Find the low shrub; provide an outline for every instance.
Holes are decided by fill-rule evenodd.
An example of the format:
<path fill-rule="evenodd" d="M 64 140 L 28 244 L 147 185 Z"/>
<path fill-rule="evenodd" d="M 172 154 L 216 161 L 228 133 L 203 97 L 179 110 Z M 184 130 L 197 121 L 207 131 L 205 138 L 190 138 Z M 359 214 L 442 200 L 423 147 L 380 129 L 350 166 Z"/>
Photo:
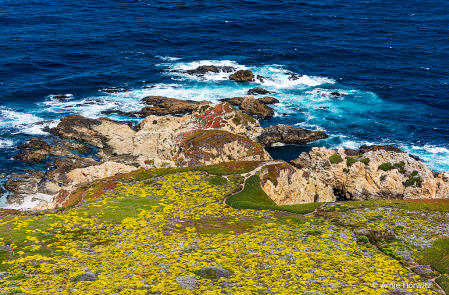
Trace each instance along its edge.
<path fill-rule="evenodd" d="M 343 160 L 339 154 L 336 154 L 332 155 L 330 158 L 329 156 L 329 161 L 334 164 L 337 164 L 342 162 Z"/>
<path fill-rule="evenodd" d="M 348 157 L 346 158 L 347 162 L 347 166 L 351 166 L 353 164 L 357 162 L 357 159 L 350 157 Z"/>
<path fill-rule="evenodd" d="M 369 165 L 370 160 L 367 158 L 363 158 L 363 159 L 358 160 L 366 165 Z"/>
<path fill-rule="evenodd" d="M 378 166 L 378 168 L 384 171 L 388 171 L 392 169 L 393 169 L 393 165 L 389 162 L 385 163 L 384 163 Z"/>

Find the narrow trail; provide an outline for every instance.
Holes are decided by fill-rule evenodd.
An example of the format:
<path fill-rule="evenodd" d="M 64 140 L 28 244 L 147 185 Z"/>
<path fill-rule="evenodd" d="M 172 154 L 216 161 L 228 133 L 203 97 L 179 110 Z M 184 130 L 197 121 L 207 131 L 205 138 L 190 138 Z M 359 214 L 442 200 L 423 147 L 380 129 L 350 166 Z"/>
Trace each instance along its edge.
<path fill-rule="evenodd" d="M 223 204 L 227 204 L 226 203 L 227 198 L 243 191 L 245 187 L 247 179 L 252 176 L 254 175 L 262 169 L 263 167 L 272 165 L 279 164 L 283 163 L 283 161 L 279 161 L 271 160 L 273 161 L 268 161 L 263 163 L 251 171 L 246 173 L 238 174 L 244 177 L 244 181 L 242 185 L 242 189 L 224 198 L 223 203 Z M 227 178 L 231 175 L 225 175 L 227 176 L 222 176 L 225 177 L 229 182 L 229 178 Z"/>

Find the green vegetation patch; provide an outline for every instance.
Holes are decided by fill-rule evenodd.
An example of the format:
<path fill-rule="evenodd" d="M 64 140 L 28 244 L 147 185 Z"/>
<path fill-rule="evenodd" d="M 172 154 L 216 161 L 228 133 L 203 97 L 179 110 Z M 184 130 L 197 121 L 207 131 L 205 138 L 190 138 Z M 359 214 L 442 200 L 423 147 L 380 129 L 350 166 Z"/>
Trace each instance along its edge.
<path fill-rule="evenodd" d="M 370 160 L 367 158 L 363 158 L 363 159 L 358 160 L 366 165 L 369 165 Z"/>
<path fill-rule="evenodd" d="M 259 176 L 253 175 L 247 179 L 245 187 L 243 191 L 227 198 L 226 203 L 232 207 L 238 209 L 245 209 L 268 210 L 276 210 L 283 211 L 300 214 L 304 214 L 312 212 L 323 203 L 312 203 L 292 205 L 276 205 L 274 201 L 269 198 L 260 186 L 260 181 Z"/>
<path fill-rule="evenodd" d="M 447 294 L 449 294 L 449 278 L 448 274 L 444 274 L 435 280 L 446 293 Z"/>
<path fill-rule="evenodd" d="M 224 178 L 220 176 L 214 176 L 210 178 L 209 178 L 208 182 L 213 185 L 221 185 L 227 183 L 228 181 Z"/>
<path fill-rule="evenodd" d="M 417 260 L 417 262 L 423 265 L 431 265 L 435 264 L 439 265 L 438 262 L 440 262 L 445 256 L 449 255 L 449 238 L 445 238 L 443 239 L 439 239 L 437 240 L 433 243 L 431 248 L 428 248 L 419 252 L 416 256 Z"/>
<path fill-rule="evenodd" d="M 337 164 L 342 162 L 343 161 L 342 157 L 338 154 L 335 154 L 329 157 L 329 161 L 333 164 Z"/>
<path fill-rule="evenodd" d="M 384 163 L 378 166 L 378 168 L 384 171 L 388 171 L 392 169 L 393 169 L 393 165 L 389 162 L 385 163 Z"/>
<path fill-rule="evenodd" d="M 350 157 L 346 157 L 347 163 L 348 168 L 350 166 L 358 161 L 356 158 Z"/>

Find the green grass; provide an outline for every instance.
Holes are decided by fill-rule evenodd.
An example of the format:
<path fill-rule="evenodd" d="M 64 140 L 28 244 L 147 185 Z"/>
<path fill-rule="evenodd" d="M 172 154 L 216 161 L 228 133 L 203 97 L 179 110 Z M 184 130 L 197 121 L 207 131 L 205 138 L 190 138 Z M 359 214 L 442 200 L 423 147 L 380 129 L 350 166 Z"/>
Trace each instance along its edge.
<path fill-rule="evenodd" d="M 174 173 L 192 171 L 204 171 L 214 175 L 221 175 L 240 174 L 247 173 L 253 170 L 258 166 L 259 162 L 257 161 L 242 161 L 238 162 L 229 162 L 212 165 L 191 167 L 175 168 L 160 168 L 145 170 L 143 169 L 133 173 L 121 175 L 119 178 L 131 177 L 139 181 Z"/>
<path fill-rule="evenodd" d="M 347 165 L 348 167 L 357 162 L 358 160 L 352 157 L 348 157 L 346 158 L 347 162 Z"/>
<path fill-rule="evenodd" d="M 342 162 L 343 160 L 339 154 L 333 154 L 333 155 L 329 157 L 329 161 L 333 164 L 337 164 Z"/>
<path fill-rule="evenodd" d="M 208 180 L 209 183 L 213 185 L 221 185 L 227 183 L 228 181 L 224 178 L 220 176 L 214 176 L 209 179 Z"/>
<path fill-rule="evenodd" d="M 370 201 L 351 201 L 350 204 L 354 207 L 389 207 L 410 210 L 425 210 L 434 211 L 449 212 L 449 199 L 431 199 L 426 200 L 392 200 Z"/>
<path fill-rule="evenodd" d="M 449 253 L 445 258 L 433 264 L 432 263 L 432 268 L 433 268 L 439 272 L 444 274 L 449 274 Z"/>
<path fill-rule="evenodd" d="M 258 175 L 254 175 L 247 179 L 246 184 L 244 190 L 228 198 L 225 202 L 233 208 L 242 209 L 271 210 L 283 211 L 300 214 L 304 214 L 312 212 L 323 203 L 312 203 L 292 205 L 285 205 L 277 206 L 274 201 L 269 198 L 260 186 L 260 181 Z"/>
<path fill-rule="evenodd" d="M 446 293 L 447 294 L 449 294 L 449 278 L 447 274 L 444 274 L 435 280 Z"/>
<path fill-rule="evenodd" d="M 426 265 L 431 265 L 433 268 L 433 264 L 436 264 L 438 268 L 440 265 L 440 261 L 447 255 L 449 255 L 449 238 L 440 239 L 435 241 L 432 245 L 432 247 L 419 252 L 416 256 L 416 261 L 421 264 Z M 447 267 L 443 269 L 447 269 Z M 443 272 L 446 272 L 443 270 L 442 268 Z"/>
<path fill-rule="evenodd" d="M 393 169 L 393 165 L 389 162 L 385 163 L 384 163 L 378 166 L 378 168 L 384 171 L 388 171 L 392 169 Z"/>
<path fill-rule="evenodd" d="M 366 165 L 369 165 L 370 160 L 367 158 L 363 158 L 363 159 L 358 160 Z"/>

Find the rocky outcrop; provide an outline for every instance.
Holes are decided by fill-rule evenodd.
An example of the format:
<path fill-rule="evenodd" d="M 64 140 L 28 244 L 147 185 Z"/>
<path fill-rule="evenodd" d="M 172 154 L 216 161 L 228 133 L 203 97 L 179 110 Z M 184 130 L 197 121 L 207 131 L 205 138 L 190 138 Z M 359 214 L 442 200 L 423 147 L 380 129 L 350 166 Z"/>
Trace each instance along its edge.
<path fill-rule="evenodd" d="M 264 104 L 275 104 L 280 102 L 279 100 L 273 97 L 267 96 L 266 96 L 262 98 L 258 98 L 258 101 Z"/>
<path fill-rule="evenodd" d="M 75 169 L 88 167 L 94 165 L 98 165 L 99 163 L 91 158 L 79 158 L 75 159 L 61 158 L 62 159 L 57 159 L 54 165 L 54 169 L 47 172 L 46 175 L 47 179 L 65 185 L 70 185 L 71 179 L 66 175 L 70 172 Z"/>
<path fill-rule="evenodd" d="M 323 183 L 312 174 L 305 170 L 300 170 L 287 163 L 280 164 L 270 165 L 263 168 L 260 174 L 261 186 L 267 195 L 278 205 L 291 205 L 304 203 L 323 202 L 334 202 L 336 198 L 331 187 Z"/>
<path fill-rule="evenodd" d="M 39 183 L 44 179 L 44 174 L 40 171 L 27 171 L 30 173 L 23 174 L 19 174 L 15 173 L 11 175 L 9 179 L 6 181 L 5 186 L 6 189 L 14 194 L 33 194 L 37 192 Z"/>
<path fill-rule="evenodd" d="M 92 166 L 85 168 L 78 168 L 68 172 L 66 177 L 68 182 L 73 185 L 80 183 L 89 183 L 94 181 L 98 179 L 114 176 L 118 174 L 129 173 L 138 169 L 135 167 L 113 162 L 106 162 L 99 165 Z"/>
<path fill-rule="evenodd" d="M 266 146 L 269 146 L 275 143 L 296 144 L 302 144 L 321 139 L 329 137 L 326 133 L 318 131 L 312 131 L 305 129 L 301 128 L 297 128 L 291 125 L 279 124 L 280 125 L 275 125 L 264 128 L 262 134 L 257 138 L 257 142 L 258 142 Z"/>
<path fill-rule="evenodd" d="M 193 112 L 197 108 L 201 106 L 208 107 L 205 105 L 211 105 L 212 103 L 208 101 L 199 102 L 188 100 L 181 100 L 177 99 L 158 96 L 150 96 L 142 99 L 147 105 L 151 105 L 151 107 L 146 107 L 142 109 L 140 113 L 145 116 L 154 115 L 162 116 L 165 115 L 180 115 L 189 114 Z"/>
<path fill-rule="evenodd" d="M 240 110 L 251 116 L 254 116 L 266 119 L 272 117 L 274 114 L 274 110 L 257 100 L 252 96 L 245 96 L 242 100 L 240 106 L 239 105 Z"/>
<path fill-rule="evenodd" d="M 248 90 L 247 94 L 250 95 L 262 95 L 275 93 L 262 88 L 263 87 L 255 87 L 253 88 Z"/>
<path fill-rule="evenodd" d="M 200 66 L 195 69 L 185 71 L 190 75 L 203 75 L 210 72 L 214 73 L 218 73 L 222 72 L 227 73 L 234 72 L 236 69 L 234 67 L 228 66 L 219 66 L 207 65 L 203 65 L 205 66 Z"/>
<path fill-rule="evenodd" d="M 229 76 L 229 79 L 238 82 L 249 82 L 254 81 L 254 75 L 251 70 L 240 70 Z"/>
<path fill-rule="evenodd" d="M 436 174 L 432 171 L 422 162 L 403 152 L 390 151 L 383 149 L 371 150 L 354 157 L 347 156 L 345 151 L 342 147 L 337 151 L 323 148 L 313 148 L 310 153 L 303 153 L 295 160 L 290 163 L 314 173 L 321 182 L 332 187 L 336 193 L 348 199 L 355 200 L 413 199 L 432 199 L 449 198 L 449 185 L 447 173 Z"/>
<path fill-rule="evenodd" d="M 52 145 L 48 143 L 44 140 L 40 138 L 30 138 L 27 142 L 18 147 L 18 149 L 23 149 L 23 151 L 18 154 L 13 156 L 13 159 L 23 161 L 29 163 L 37 163 L 41 162 L 47 158 L 47 156 L 64 157 L 68 157 L 73 158 L 77 156 L 70 152 L 68 148 L 63 145 L 71 146 L 71 143 L 64 141 L 58 141 L 58 143 L 62 143 L 65 145 L 57 144 Z M 87 147 L 83 146 L 87 152 Z"/>
<path fill-rule="evenodd" d="M 56 182 L 46 181 L 39 185 L 37 192 L 40 193 L 48 195 L 54 195 L 58 194 L 61 189 L 61 188 Z"/>

